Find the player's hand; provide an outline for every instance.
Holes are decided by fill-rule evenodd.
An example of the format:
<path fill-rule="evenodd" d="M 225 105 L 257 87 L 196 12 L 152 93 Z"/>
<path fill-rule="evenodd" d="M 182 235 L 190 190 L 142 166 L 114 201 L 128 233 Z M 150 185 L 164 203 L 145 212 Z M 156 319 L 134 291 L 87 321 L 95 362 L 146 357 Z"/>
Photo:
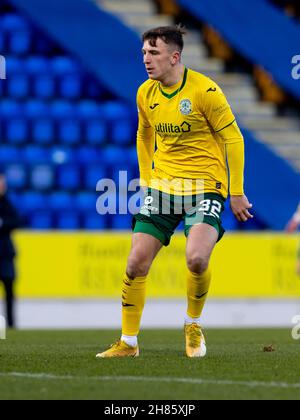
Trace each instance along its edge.
<path fill-rule="evenodd" d="M 253 206 L 253 205 L 249 203 L 248 199 L 245 195 L 243 196 L 231 196 L 231 208 L 233 213 L 237 219 L 237 220 L 241 222 L 245 222 L 250 219 L 254 217 L 249 211 Z"/>
<path fill-rule="evenodd" d="M 298 224 L 299 225 L 296 220 L 292 218 L 288 223 L 285 229 L 287 231 L 285 232 L 291 233 L 295 232 L 298 228 Z"/>

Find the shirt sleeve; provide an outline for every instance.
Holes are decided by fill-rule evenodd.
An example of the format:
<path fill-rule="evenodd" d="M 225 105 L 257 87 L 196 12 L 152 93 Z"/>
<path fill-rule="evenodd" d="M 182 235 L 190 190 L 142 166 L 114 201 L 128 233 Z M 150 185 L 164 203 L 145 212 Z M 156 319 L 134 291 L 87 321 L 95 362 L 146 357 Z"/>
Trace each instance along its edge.
<path fill-rule="evenodd" d="M 226 127 L 230 125 L 235 121 L 235 117 L 227 100 L 223 92 L 219 86 L 211 80 L 211 84 L 207 84 L 201 95 L 200 108 L 211 126 L 216 133 L 222 130 Z"/>
<path fill-rule="evenodd" d="M 244 141 L 243 136 L 236 122 L 234 122 L 229 126 L 220 131 L 219 134 L 226 147 L 227 160 L 230 174 L 230 194 L 233 196 L 239 196 L 244 195 L 244 167 L 245 163 L 244 152 Z"/>
<path fill-rule="evenodd" d="M 137 153 L 139 166 L 140 176 L 140 185 L 144 187 L 150 185 L 155 147 L 155 137 L 154 130 L 148 120 L 146 115 L 142 96 L 139 89 L 137 96 L 138 116 L 139 124 L 138 122 L 137 143 Z"/>

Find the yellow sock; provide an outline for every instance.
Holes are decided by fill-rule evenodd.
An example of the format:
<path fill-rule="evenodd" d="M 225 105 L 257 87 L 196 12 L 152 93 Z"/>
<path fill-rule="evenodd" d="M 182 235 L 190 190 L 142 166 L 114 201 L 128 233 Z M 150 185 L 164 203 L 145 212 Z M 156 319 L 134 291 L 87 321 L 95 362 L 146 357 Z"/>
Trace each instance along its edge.
<path fill-rule="evenodd" d="M 139 332 L 141 319 L 145 303 L 146 291 L 146 277 L 137 277 L 131 280 L 126 274 L 123 282 L 122 299 L 122 335 L 133 336 L 137 336 Z"/>
<path fill-rule="evenodd" d="M 191 318 L 198 318 L 201 316 L 207 297 L 211 280 L 211 272 L 209 267 L 204 273 L 200 275 L 195 273 L 189 272 L 188 276 L 187 285 L 187 292 L 188 304 L 187 315 Z"/>

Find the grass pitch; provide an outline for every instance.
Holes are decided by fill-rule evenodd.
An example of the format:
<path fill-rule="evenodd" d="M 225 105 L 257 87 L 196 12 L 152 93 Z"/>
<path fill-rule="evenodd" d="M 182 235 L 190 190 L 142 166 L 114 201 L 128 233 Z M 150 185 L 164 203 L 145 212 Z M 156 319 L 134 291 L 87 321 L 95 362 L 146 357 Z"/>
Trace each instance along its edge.
<path fill-rule="evenodd" d="M 294 341 L 289 330 L 270 329 L 266 330 L 212 330 L 206 331 L 208 350 L 206 359 L 187 359 L 184 354 L 184 340 L 183 331 L 171 330 L 144 330 L 140 336 L 140 344 L 141 356 L 136 359 L 111 359 L 95 360 L 96 352 L 104 350 L 120 335 L 118 331 L 13 331 L 8 333 L 7 341 L 0 341 L 0 399 L 47 399 L 154 400 L 251 399 L 300 399 L 300 341 Z M 275 352 L 264 352 L 263 348 L 272 345 Z"/>

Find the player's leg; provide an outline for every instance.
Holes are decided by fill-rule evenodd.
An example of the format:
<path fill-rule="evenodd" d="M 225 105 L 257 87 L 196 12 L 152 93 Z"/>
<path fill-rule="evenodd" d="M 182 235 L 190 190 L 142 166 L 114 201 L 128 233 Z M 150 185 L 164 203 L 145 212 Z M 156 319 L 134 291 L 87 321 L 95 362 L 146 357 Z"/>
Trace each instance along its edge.
<path fill-rule="evenodd" d="M 214 227 L 205 223 L 191 227 L 191 229 L 187 241 L 186 254 L 187 266 L 189 271 L 188 280 L 188 287 L 187 291 L 188 299 L 188 305 L 187 314 L 189 319 L 199 319 L 201 315 L 207 296 L 211 279 L 211 274 L 209 266 L 209 263 L 212 252 L 218 240 L 218 232 Z"/>
<path fill-rule="evenodd" d="M 128 356 L 135 357 L 139 355 L 139 350 L 137 341 L 137 337 L 139 332 L 141 319 L 145 303 L 146 291 L 146 279 L 153 261 L 164 244 L 153 235 L 138 232 L 133 234 L 132 239 L 132 245 L 123 282 L 122 297 L 122 335 L 120 340 L 107 351 L 97 355 L 98 358 L 115 357 L 124 357 Z"/>
<path fill-rule="evenodd" d="M 219 234 L 215 227 L 205 223 L 193 226 L 190 230 L 187 242 L 186 255 L 188 269 L 187 288 L 187 314 L 185 322 L 186 344 L 186 352 L 189 357 L 204 357 L 206 354 L 206 348 L 205 339 L 202 332 L 200 324 L 200 318 L 207 298 L 211 280 L 211 272 L 209 267 L 209 263 L 212 252 L 218 240 Z"/>
<path fill-rule="evenodd" d="M 134 345 L 136 342 L 136 338 L 139 332 L 141 319 L 145 303 L 146 293 L 146 280 L 152 263 L 163 245 L 156 237 L 143 233 L 134 233 L 132 237 L 132 248 L 128 259 L 125 277 L 123 282 L 122 297 L 122 339 L 129 344 Z"/>

